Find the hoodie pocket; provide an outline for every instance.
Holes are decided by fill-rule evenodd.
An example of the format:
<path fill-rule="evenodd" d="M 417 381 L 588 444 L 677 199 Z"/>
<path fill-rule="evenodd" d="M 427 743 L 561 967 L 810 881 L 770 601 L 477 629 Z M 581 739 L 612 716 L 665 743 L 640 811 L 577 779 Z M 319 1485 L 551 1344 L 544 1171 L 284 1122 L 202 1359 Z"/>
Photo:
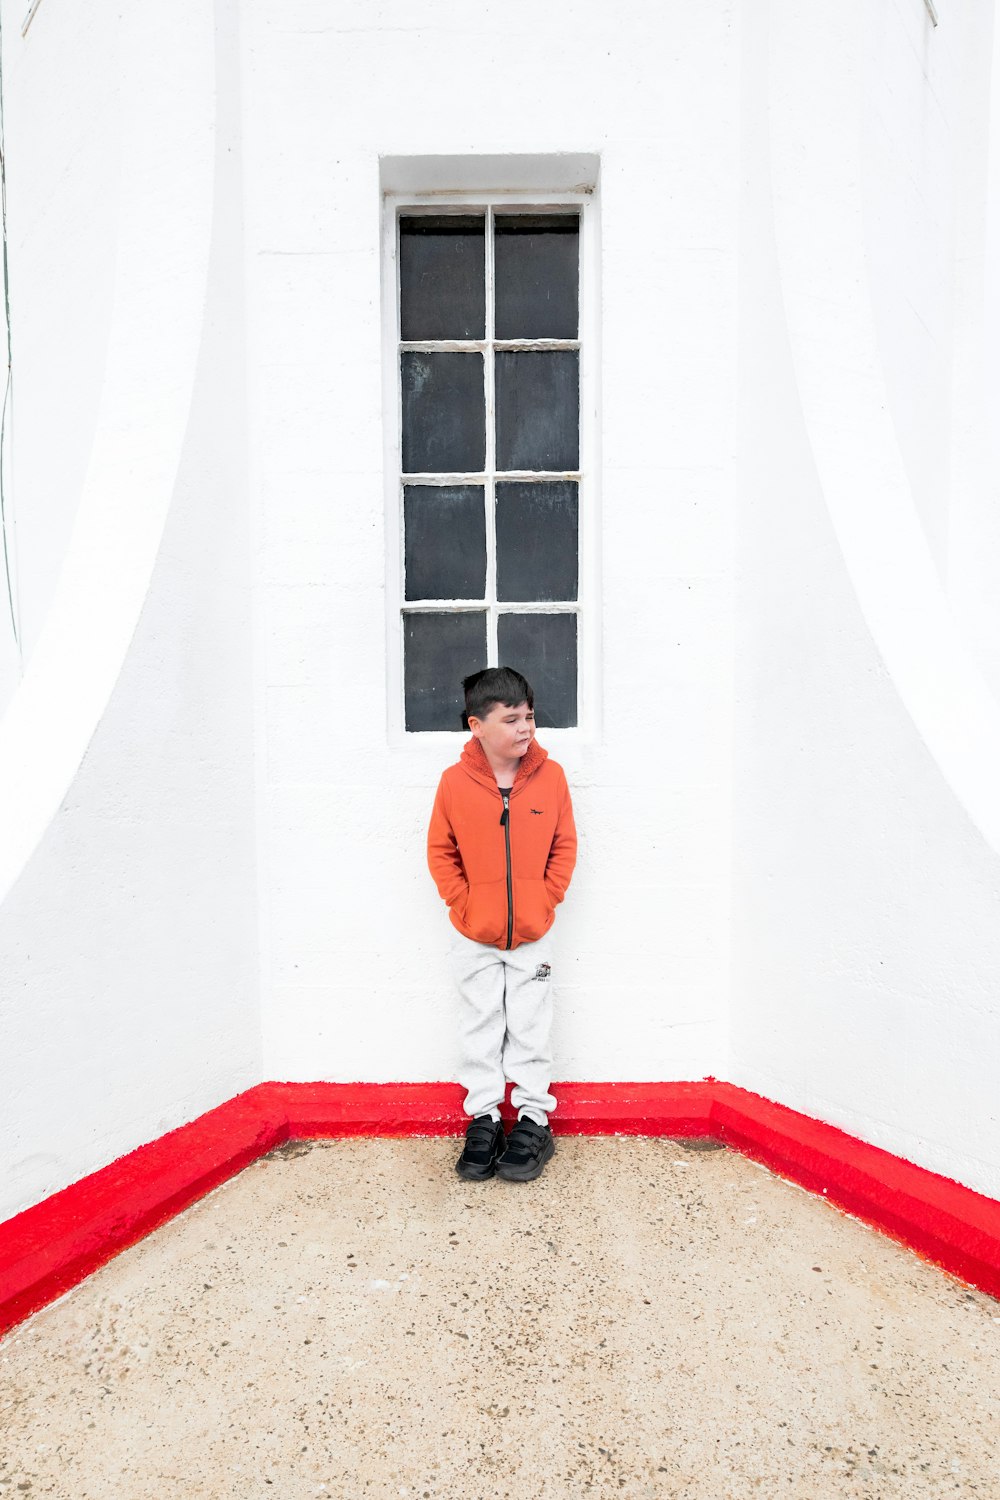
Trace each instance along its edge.
<path fill-rule="evenodd" d="M 470 886 L 467 902 L 461 914 L 462 925 L 470 938 L 479 943 L 495 945 L 506 939 L 507 915 L 506 880 Z"/>
<path fill-rule="evenodd" d="M 530 942 L 540 939 L 552 924 L 554 907 L 543 880 L 524 879 L 514 881 L 515 907 L 515 930 L 519 940 Z"/>

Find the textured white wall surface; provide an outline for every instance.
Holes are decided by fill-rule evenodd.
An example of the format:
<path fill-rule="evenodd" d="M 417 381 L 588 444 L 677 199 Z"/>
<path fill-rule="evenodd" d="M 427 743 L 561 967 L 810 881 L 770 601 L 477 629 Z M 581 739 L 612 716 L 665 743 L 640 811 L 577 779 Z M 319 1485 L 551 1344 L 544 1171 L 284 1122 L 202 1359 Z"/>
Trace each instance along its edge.
<path fill-rule="evenodd" d="M 0 728 L 0 1007 L 4 1215 L 260 1079 L 449 1079 L 456 1063 L 445 915 L 425 867 L 424 834 L 435 782 L 464 737 L 391 733 L 387 655 L 385 425 L 381 168 L 416 184 L 405 159 L 437 157 L 427 188 L 482 184 L 546 189 L 541 155 L 599 158 L 595 448 L 588 523 L 600 600 L 587 729 L 540 735 L 569 773 L 581 837 L 579 870 L 558 919 L 557 1079 L 730 1078 L 987 1192 L 1000 1193 L 1000 1138 L 993 1065 L 1000 1041 L 1000 655 L 995 436 L 987 393 L 999 384 L 987 330 L 997 324 L 997 94 L 992 5 L 943 6 L 937 30 L 920 0 L 848 0 L 820 12 L 783 1 L 610 9 L 596 0 L 486 8 L 442 0 L 372 6 L 359 0 L 219 0 L 215 8 L 99 5 L 83 33 L 64 0 L 44 0 L 26 38 L 3 0 L 17 411 L 13 451 L 25 662 Z M 75 69 L 80 49 L 103 86 L 82 90 Z"/>
<path fill-rule="evenodd" d="M 447 1079 L 456 1065 L 446 914 L 425 868 L 424 834 L 438 774 L 461 750 L 462 734 L 391 746 L 387 736 L 379 156 L 507 154 L 512 189 L 524 185 L 515 156 L 545 152 L 600 152 L 600 446 L 598 549 L 602 582 L 601 733 L 539 735 L 569 772 L 582 836 L 578 874 L 557 919 L 559 1000 L 555 1047 L 561 1078 L 699 1078 L 720 1056 L 728 985 L 732 652 L 738 71 L 732 5 L 690 6 L 680 18 L 644 6 L 631 25 L 599 2 L 540 7 L 522 0 L 494 9 L 430 0 L 388 8 L 294 0 L 279 7 L 251 2 L 245 8 L 248 293 L 254 448 L 252 488 L 259 567 L 260 870 L 265 1068 L 275 1078 Z"/>

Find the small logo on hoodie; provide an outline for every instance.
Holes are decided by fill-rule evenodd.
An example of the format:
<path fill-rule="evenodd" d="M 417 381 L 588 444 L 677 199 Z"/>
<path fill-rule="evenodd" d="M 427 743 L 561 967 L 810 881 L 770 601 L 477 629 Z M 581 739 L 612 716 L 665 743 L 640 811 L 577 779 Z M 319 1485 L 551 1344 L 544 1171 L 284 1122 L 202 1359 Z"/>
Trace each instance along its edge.
<path fill-rule="evenodd" d="M 547 963 L 541 963 L 537 968 L 534 977 L 535 981 L 545 982 L 550 979 L 551 971 L 551 966 Z"/>
<path fill-rule="evenodd" d="M 543 815 L 543 810 L 531 808 L 529 812 L 533 815 L 539 816 Z"/>

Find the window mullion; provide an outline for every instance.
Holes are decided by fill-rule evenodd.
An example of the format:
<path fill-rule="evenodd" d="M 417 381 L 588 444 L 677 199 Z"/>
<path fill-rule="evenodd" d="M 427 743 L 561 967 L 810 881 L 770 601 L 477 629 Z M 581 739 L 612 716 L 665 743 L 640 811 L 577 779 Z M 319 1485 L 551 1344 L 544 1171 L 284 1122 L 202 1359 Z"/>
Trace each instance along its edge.
<path fill-rule="evenodd" d="M 487 573 L 486 581 L 488 665 L 498 665 L 495 497 L 495 426 L 494 413 L 495 391 L 493 346 L 495 328 L 494 301 L 494 208 L 487 205 L 485 258 L 486 276 L 486 336 L 484 358 L 486 431 L 486 481 L 484 485 L 484 501 L 486 508 Z"/>

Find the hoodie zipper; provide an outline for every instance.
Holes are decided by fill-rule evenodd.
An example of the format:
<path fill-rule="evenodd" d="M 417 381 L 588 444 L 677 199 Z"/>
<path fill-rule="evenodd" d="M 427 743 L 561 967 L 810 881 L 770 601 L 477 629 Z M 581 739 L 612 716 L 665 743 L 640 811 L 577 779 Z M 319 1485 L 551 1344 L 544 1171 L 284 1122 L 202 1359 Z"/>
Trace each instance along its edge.
<path fill-rule="evenodd" d="M 512 881 L 511 858 L 509 804 L 509 793 L 502 792 L 503 807 L 500 822 L 504 829 L 505 837 L 506 861 L 506 875 L 508 914 L 506 948 L 510 950 L 512 942 L 513 921 Z"/>

